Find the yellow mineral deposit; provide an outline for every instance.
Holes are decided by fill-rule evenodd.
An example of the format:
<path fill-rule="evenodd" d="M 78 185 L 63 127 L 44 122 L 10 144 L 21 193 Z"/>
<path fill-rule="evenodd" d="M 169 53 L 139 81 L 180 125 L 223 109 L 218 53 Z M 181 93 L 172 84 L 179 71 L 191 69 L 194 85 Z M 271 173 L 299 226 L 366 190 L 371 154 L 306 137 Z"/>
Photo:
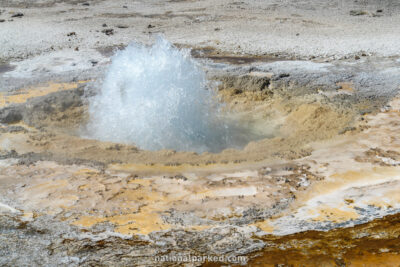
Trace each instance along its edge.
<path fill-rule="evenodd" d="M 254 224 L 253 225 L 259 228 L 264 232 L 268 234 L 272 234 L 274 230 L 274 227 L 271 225 L 270 220 L 263 220 L 265 221 L 261 221 Z"/>
<path fill-rule="evenodd" d="M 0 107 L 3 107 L 12 104 L 25 103 L 28 99 L 32 98 L 46 95 L 50 93 L 59 91 L 64 90 L 69 90 L 77 88 L 78 85 L 89 81 L 77 81 L 79 82 L 61 83 L 53 82 L 37 87 L 39 86 L 24 88 L 11 92 L 0 92 Z"/>

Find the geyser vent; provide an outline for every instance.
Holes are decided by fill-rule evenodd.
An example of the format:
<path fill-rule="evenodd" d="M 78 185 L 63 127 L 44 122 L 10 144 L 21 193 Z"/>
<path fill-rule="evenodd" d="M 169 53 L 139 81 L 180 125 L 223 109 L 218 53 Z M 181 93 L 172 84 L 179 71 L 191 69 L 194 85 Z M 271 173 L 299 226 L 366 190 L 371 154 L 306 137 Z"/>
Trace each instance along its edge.
<path fill-rule="evenodd" d="M 179 50 L 164 39 L 158 38 L 154 45 L 150 47 L 138 44 L 132 44 L 122 51 L 118 51 L 112 59 L 112 63 L 107 72 L 100 92 L 89 100 L 89 114 L 90 118 L 85 135 L 90 138 L 121 143 L 134 144 L 142 149 L 151 150 L 169 149 L 202 152 L 206 151 L 217 152 L 228 147 L 239 147 L 247 140 L 235 140 L 232 133 L 235 127 L 222 119 L 214 91 L 207 87 L 207 82 L 204 73 L 197 62 L 190 55 L 188 50 Z"/>

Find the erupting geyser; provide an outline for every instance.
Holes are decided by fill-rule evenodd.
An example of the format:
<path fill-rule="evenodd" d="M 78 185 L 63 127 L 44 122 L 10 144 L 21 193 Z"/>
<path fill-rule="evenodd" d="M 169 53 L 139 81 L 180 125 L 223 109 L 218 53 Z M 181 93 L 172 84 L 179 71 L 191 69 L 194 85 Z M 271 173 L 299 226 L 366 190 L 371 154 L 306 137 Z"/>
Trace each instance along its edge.
<path fill-rule="evenodd" d="M 201 152 L 208 151 L 214 152 L 229 147 L 235 147 L 231 134 L 231 126 L 221 120 L 215 95 L 212 89 L 207 88 L 207 82 L 204 73 L 197 62 L 191 58 L 188 50 L 180 50 L 160 37 L 152 47 L 136 44 L 130 44 L 125 50 L 117 52 L 107 73 L 100 92 L 89 100 L 89 112 L 90 120 L 87 126 L 87 130 L 90 137 L 106 141 L 134 144 L 143 149 L 152 150 L 165 149 L 184 150 Z"/>

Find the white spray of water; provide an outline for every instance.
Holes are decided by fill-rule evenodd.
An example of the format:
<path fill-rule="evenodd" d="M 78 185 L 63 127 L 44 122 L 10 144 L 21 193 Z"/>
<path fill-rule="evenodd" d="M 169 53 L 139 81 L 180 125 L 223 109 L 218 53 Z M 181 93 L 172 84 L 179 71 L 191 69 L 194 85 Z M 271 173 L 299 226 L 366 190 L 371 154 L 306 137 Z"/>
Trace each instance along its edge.
<path fill-rule="evenodd" d="M 125 50 L 117 52 L 107 73 L 100 92 L 89 100 L 89 109 L 90 121 L 87 127 L 87 135 L 95 139 L 123 143 L 134 144 L 143 149 L 150 150 L 169 149 L 202 152 L 207 151 L 216 152 L 228 147 L 235 147 L 237 142 L 233 140 L 230 133 L 233 129 L 220 119 L 218 108 L 213 90 L 207 88 L 205 75 L 195 60 L 191 58 L 188 50 L 179 50 L 164 39 L 159 38 L 151 48 L 137 44 L 131 44 Z"/>

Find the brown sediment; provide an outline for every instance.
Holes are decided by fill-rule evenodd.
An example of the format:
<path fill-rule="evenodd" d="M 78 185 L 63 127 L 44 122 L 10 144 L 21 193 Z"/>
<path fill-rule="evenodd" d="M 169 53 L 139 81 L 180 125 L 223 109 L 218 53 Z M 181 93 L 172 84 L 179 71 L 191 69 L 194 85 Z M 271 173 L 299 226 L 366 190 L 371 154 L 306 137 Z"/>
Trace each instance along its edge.
<path fill-rule="evenodd" d="M 248 266 L 353 266 L 399 266 L 400 258 L 400 214 L 386 216 L 381 219 L 377 219 L 367 223 L 348 228 L 331 230 L 326 232 L 318 231 L 309 231 L 280 237 L 271 235 L 265 236 L 261 239 L 266 242 L 266 246 L 262 252 L 253 253 L 254 257 L 248 262 Z"/>
<path fill-rule="evenodd" d="M 263 55 L 241 54 L 236 54 L 229 53 L 222 51 L 210 46 L 206 47 L 191 48 L 191 55 L 195 58 L 203 58 L 212 60 L 215 62 L 234 64 L 238 65 L 255 63 L 256 62 L 272 62 L 286 60 L 291 60 L 274 54 Z M 178 47 L 186 47 L 183 45 L 177 44 Z"/>

